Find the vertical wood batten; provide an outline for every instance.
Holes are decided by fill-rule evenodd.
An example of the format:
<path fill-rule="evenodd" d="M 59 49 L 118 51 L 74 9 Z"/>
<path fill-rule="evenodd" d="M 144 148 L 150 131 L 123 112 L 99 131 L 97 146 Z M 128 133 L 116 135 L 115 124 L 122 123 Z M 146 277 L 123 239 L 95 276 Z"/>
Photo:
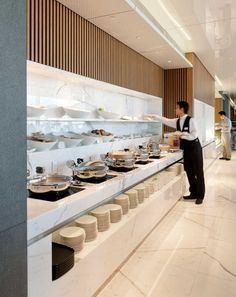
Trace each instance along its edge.
<path fill-rule="evenodd" d="M 27 20 L 28 25 L 27 34 L 27 45 L 28 49 L 27 54 L 28 59 L 40 63 L 64 70 L 83 75 L 110 83 L 158 96 L 163 97 L 164 87 L 162 89 L 163 81 L 163 69 L 153 63 L 116 39 L 55 0 L 28 0 L 28 5 L 27 9 L 28 13 Z"/>

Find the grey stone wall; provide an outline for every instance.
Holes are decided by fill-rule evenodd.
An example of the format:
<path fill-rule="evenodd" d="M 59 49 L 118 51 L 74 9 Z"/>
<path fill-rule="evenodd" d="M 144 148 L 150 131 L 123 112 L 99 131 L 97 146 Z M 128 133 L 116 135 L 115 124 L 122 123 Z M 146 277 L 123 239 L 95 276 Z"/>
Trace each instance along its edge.
<path fill-rule="evenodd" d="M 0 297 L 27 297 L 27 268 L 26 215 L 26 188 L 25 184 L 26 174 L 26 143 L 25 139 L 26 133 L 26 0 L 0 0 Z"/>

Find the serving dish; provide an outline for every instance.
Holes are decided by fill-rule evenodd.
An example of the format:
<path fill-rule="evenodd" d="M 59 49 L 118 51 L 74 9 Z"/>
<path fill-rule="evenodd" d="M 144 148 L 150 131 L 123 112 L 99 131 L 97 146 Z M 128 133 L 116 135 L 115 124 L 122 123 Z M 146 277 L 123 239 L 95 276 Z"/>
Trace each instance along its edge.
<path fill-rule="evenodd" d="M 43 115 L 46 111 L 47 110 L 45 106 L 37 105 L 27 105 L 27 117 L 39 117 Z"/>
<path fill-rule="evenodd" d="M 64 107 L 64 110 L 67 115 L 72 118 L 80 118 L 85 119 L 90 117 L 91 115 L 91 111 L 87 110 L 85 110 L 73 107 Z"/>

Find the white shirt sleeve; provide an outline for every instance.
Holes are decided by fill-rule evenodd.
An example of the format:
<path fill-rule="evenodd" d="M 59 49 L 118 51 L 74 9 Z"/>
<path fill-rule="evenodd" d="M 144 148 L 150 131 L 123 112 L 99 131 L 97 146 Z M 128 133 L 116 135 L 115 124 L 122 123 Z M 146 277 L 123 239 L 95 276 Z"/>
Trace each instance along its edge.
<path fill-rule="evenodd" d="M 196 123 L 194 119 L 192 118 L 191 117 L 189 124 L 189 131 L 191 132 L 187 133 L 189 132 L 183 132 L 181 138 L 187 140 L 191 141 L 192 140 L 196 139 L 198 136 Z"/>
<path fill-rule="evenodd" d="M 176 129 L 177 118 L 171 119 L 166 118 L 158 115 L 155 115 L 155 117 L 158 121 L 159 120 L 164 124 L 168 126 Z"/>

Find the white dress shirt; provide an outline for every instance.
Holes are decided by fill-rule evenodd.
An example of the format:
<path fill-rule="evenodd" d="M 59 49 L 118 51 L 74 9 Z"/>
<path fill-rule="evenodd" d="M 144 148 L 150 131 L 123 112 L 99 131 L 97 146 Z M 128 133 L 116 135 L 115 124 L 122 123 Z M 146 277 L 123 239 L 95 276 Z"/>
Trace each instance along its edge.
<path fill-rule="evenodd" d="M 193 118 L 191 118 L 189 124 L 189 133 L 184 131 L 182 133 L 181 138 L 186 140 L 191 141 L 197 138 L 198 136 L 196 124 Z M 156 119 L 161 121 L 162 122 L 166 125 L 170 127 L 175 128 L 177 127 L 177 122 L 178 118 L 170 119 L 157 115 L 155 115 Z M 180 126 L 181 130 L 182 130 L 184 123 L 185 120 L 187 116 L 187 114 L 186 114 L 181 117 L 180 118 Z"/>
<path fill-rule="evenodd" d="M 230 133 L 232 128 L 232 123 L 230 119 L 226 117 L 224 117 L 224 118 L 221 122 L 221 132 L 226 133 Z"/>

